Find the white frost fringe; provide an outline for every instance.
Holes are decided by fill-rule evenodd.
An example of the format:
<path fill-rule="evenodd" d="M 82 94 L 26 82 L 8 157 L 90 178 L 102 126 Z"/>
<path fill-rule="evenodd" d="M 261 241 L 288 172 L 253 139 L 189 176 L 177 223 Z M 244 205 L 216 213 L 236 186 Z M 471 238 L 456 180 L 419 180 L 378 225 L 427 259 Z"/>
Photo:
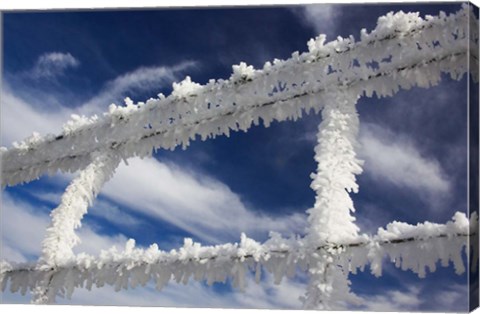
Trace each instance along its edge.
<path fill-rule="evenodd" d="M 355 106 L 359 96 L 351 92 L 338 91 L 328 94 L 326 102 L 322 111 L 322 118 L 317 135 L 317 144 L 315 148 L 315 159 L 318 164 L 316 173 L 311 175 L 313 180 L 311 187 L 316 193 L 314 208 L 307 210 L 309 226 L 307 236 L 308 246 L 335 244 L 338 245 L 366 241 L 368 236 L 358 236 L 359 229 L 354 222 L 356 218 L 350 213 L 355 211 L 349 192 L 358 192 L 358 187 L 355 176 L 362 173 L 362 161 L 356 158 L 355 148 L 358 147 L 357 139 L 359 120 Z M 344 248 L 316 251 L 310 257 L 309 282 L 306 294 L 302 300 L 304 308 L 330 309 L 334 308 L 337 302 L 355 302 L 356 298 L 350 291 L 348 277 L 349 271 L 340 267 L 337 260 L 339 255 Z"/>
<path fill-rule="evenodd" d="M 352 37 L 340 38 L 325 44 L 324 34 L 308 42 L 309 51 L 302 53 L 294 52 L 289 59 L 266 62 L 263 69 L 256 69 L 243 63 L 233 66 L 233 73 L 229 79 L 210 80 L 205 86 L 195 83 L 188 77 L 182 82 L 173 84 L 173 91 L 169 97 L 163 96 L 134 104 L 129 98 L 124 106 L 112 105 L 103 116 L 90 118 L 78 116 L 66 123 L 62 134 L 41 137 L 37 134 L 19 143 L 12 149 L 0 148 L 2 163 L 2 185 L 12 185 L 33 180 L 44 174 L 58 171 L 71 172 L 81 169 L 90 163 L 90 153 L 101 148 L 114 148 L 123 158 L 151 155 L 153 148 L 173 149 L 178 146 L 187 147 L 191 141 L 199 138 L 203 140 L 221 135 L 229 136 L 231 131 L 246 131 L 253 125 L 257 125 L 262 121 L 267 128 L 273 121 L 295 120 L 312 110 L 317 112 L 322 109 L 323 102 L 319 100 L 324 92 L 348 87 L 359 95 L 385 97 L 394 95 L 401 89 L 409 89 L 414 86 L 428 88 L 439 83 L 442 73 L 447 73 L 454 79 L 460 79 L 469 70 L 467 53 L 469 45 L 478 45 L 478 27 L 468 27 L 469 21 L 478 21 L 466 4 L 461 10 L 448 16 L 442 12 L 437 16 L 427 16 L 424 20 L 416 13 L 399 12 L 380 17 L 374 30 L 369 33 L 362 29 L 359 42 Z M 472 60 L 478 66 L 478 56 L 472 55 Z M 474 78 L 478 76 L 478 71 L 473 71 Z"/>
<path fill-rule="evenodd" d="M 185 239 L 184 246 L 177 250 L 163 251 L 155 244 L 147 248 L 136 248 L 134 239 L 129 240 L 121 252 L 115 247 L 103 252 L 97 257 L 82 253 L 62 266 L 47 269 L 41 264 L 0 262 L 0 284 L 4 292 L 8 285 L 12 293 L 19 292 L 23 294 L 41 284 L 46 284 L 45 278 L 49 278 L 48 290 L 49 302 L 53 302 L 55 296 L 70 297 L 75 289 L 81 287 L 91 290 L 92 286 L 101 287 L 111 285 L 117 290 L 133 288 L 153 282 L 160 291 L 170 280 L 187 284 L 190 280 L 203 281 L 210 285 L 215 282 L 226 282 L 227 278 L 232 278 L 234 287 L 245 289 L 247 272 L 254 272 L 258 283 L 262 270 L 273 274 L 275 284 L 280 284 L 283 277 L 294 277 L 298 269 L 302 271 L 313 269 L 314 277 L 307 291 L 308 302 L 303 301 L 306 308 L 325 308 L 340 309 L 348 302 L 358 303 L 358 299 L 350 291 L 348 273 L 355 274 L 369 265 L 372 273 L 377 276 L 381 275 L 383 258 L 387 255 L 396 266 L 413 272 L 422 277 L 427 267 L 433 273 L 438 262 L 443 266 L 448 266 L 452 261 L 459 275 L 465 271 L 462 255 L 466 254 L 466 262 L 476 265 L 479 256 L 470 256 L 470 245 L 467 240 L 469 236 L 478 234 L 478 216 L 473 214 L 469 220 L 464 213 L 457 212 L 451 221 L 445 224 L 434 224 L 428 223 L 413 225 L 395 222 L 385 229 L 380 228 L 377 235 L 360 242 L 338 245 L 315 246 L 305 238 L 282 238 L 278 233 L 271 233 L 270 238 L 262 244 L 242 234 L 240 243 L 227 244 L 212 246 L 204 246 L 189 239 Z"/>
<path fill-rule="evenodd" d="M 92 204 L 104 183 L 112 177 L 119 163 L 120 158 L 111 152 L 96 152 L 92 158 L 93 162 L 74 179 L 66 189 L 62 197 L 60 205 L 52 211 L 50 215 L 52 219 L 50 225 L 46 231 L 46 235 L 42 243 L 42 254 L 39 260 L 39 268 L 47 270 L 52 269 L 66 265 L 75 260 L 75 255 L 72 248 L 80 242 L 79 237 L 75 234 L 75 230 L 81 226 L 81 220 L 87 212 L 88 206 Z M 45 277 L 34 290 L 34 294 L 33 303 L 50 303 L 54 301 L 55 294 L 49 293 L 52 279 L 52 275 L 48 273 Z"/>

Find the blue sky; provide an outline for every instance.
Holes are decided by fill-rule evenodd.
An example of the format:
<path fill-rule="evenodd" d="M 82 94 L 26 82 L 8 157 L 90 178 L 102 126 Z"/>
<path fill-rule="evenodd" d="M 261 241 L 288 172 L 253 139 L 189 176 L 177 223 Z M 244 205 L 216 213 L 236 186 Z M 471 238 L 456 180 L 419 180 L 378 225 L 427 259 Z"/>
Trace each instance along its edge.
<path fill-rule="evenodd" d="M 211 78 L 229 78 L 232 65 L 243 62 L 260 69 L 265 61 L 288 58 L 293 51 L 306 51 L 306 41 L 320 33 L 328 34 L 327 40 L 352 34 L 358 39 L 360 28 L 373 29 L 379 16 L 391 11 L 418 11 L 423 15 L 458 11 L 458 5 L 326 5 L 184 10 L 155 10 L 3 13 L 3 61 L 1 109 L 1 146 L 8 146 L 36 131 L 42 134 L 59 132 L 71 113 L 91 114 L 105 112 L 112 101 L 120 105 L 126 96 L 141 102 L 160 93 L 170 94 L 172 83 L 189 75 L 193 81 L 204 84 Z M 286 234 L 304 232 L 307 209 L 313 205 L 314 193 L 310 188 L 310 173 L 316 170 L 313 149 L 320 116 L 310 115 L 297 122 L 274 123 L 268 129 L 261 126 L 212 140 L 193 142 L 187 150 L 159 151 L 152 159 L 132 160 L 129 167 L 122 164 L 90 210 L 79 233 L 83 242 L 76 250 L 94 254 L 113 245 L 122 246 L 128 238 L 135 238 L 138 245 L 146 246 L 155 242 L 165 251 L 180 246 L 185 236 L 207 244 L 239 241 L 241 231 L 258 240 L 265 240 L 270 229 Z M 427 220 L 443 224 L 457 211 L 467 211 L 466 79 L 457 82 L 445 77 L 440 85 L 429 90 L 415 89 L 398 93 L 394 98 L 359 100 L 361 156 L 366 162 L 363 174 L 358 177 L 360 192 L 354 196 L 358 225 L 370 235 L 393 220 L 415 223 Z M 245 294 L 219 283 L 211 287 L 196 282 L 185 286 L 171 283 L 162 293 L 149 287 L 117 293 L 108 287 L 91 292 L 78 289 L 71 300 L 58 299 L 60 303 L 259 308 L 297 308 L 302 304 L 296 299 L 305 292 L 306 276 L 300 272 L 298 277 L 276 286 L 268 275 L 257 285 L 250 279 Z M 367 271 L 350 277 L 353 291 L 366 300 L 365 310 L 466 310 L 467 277 L 455 275 L 452 267 L 442 268 L 422 280 L 387 263 L 382 278 L 375 278 Z M 58 202 L 72 175 L 60 174 L 2 191 L 2 257 L 18 261 L 35 260 L 38 256 L 49 212 Z M 29 298 L 5 292 L 2 297 L 5 303 L 29 303 Z"/>

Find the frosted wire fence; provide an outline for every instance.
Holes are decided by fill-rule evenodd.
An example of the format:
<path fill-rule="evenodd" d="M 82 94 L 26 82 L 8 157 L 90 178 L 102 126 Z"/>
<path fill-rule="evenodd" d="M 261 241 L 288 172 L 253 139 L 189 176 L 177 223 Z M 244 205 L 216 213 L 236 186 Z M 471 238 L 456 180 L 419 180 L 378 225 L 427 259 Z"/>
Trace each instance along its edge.
<path fill-rule="evenodd" d="M 302 301 L 304 308 L 329 309 L 360 301 L 350 290 L 349 273 L 355 273 L 369 264 L 373 275 L 382 275 L 382 261 L 385 256 L 404 270 L 411 270 L 423 278 L 428 270 L 434 272 L 438 261 L 445 267 L 452 261 L 457 275 L 465 272 L 463 251 L 475 271 L 478 255 L 471 256 L 469 237 L 478 236 L 478 215 L 473 211 L 469 217 L 458 211 L 447 224 L 426 223 L 413 225 L 393 221 L 374 236 L 363 235 L 355 223 L 354 206 L 349 194 L 359 191 L 355 176 L 362 172 L 362 161 L 356 157 L 359 118 L 355 107 L 359 97 L 385 97 L 415 86 L 426 88 L 438 84 L 445 73 L 458 80 L 470 73 L 478 81 L 478 46 L 478 21 L 466 4 L 456 14 L 420 17 L 418 13 L 390 13 L 378 19 L 377 27 L 369 33 L 362 29 L 359 42 L 351 36 L 326 43 L 324 34 L 308 42 L 308 53 L 292 53 L 291 59 L 268 61 L 260 71 L 243 63 L 233 66 L 233 73 L 228 80 L 211 80 L 205 85 L 196 84 L 188 77 L 180 83 L 174 83 L 172 94 L 134 104 L 128 97 L 125 106 L 110 105 L 109 111 L 100 117 L 73 116 L 64 126 L 61 134 L 42 137 L 35 133 L 9 150 L 2 148 L 2 187 L 31 181 L 44 174 L 81 171 L 66 189 L 60 204 L 51 214 L 52 220 L 43 242 L 41 258 L 35 263 L 18 263 L 0 262 L 0 281 L 4 291 L 9 284 L 10 291 L 24 293 L 32 290 L 34 303 L 54 303 L 57 296 L 71 296 L 75 288 L 111 285 L 118 290 L 137 287 L 153 280 L 159 290 L 172 279 L 186 284 L 191 278 L 211 284 L 232 277 L 234 286 L 244 289 L 246 272 L 254 271 L 257 283 L 263 270 L 272 273 L 277 284 L 286 276 L 294 276 L 297 268 L 308 271 L 309 282 Z M 311 187 L 316 193 L 314 206 L 307 211 L 309 226 L 305 237 L 284 238 L 273 232 L 265 243 L 259 243 L 242 234 L 240 243 L 205 246 L 186 238 L 183 247 L 169 252 L 161 251 L 155 243 L 147 249 L 136 248 L 134 240 L 129 240 L 121 253 L 112 248 L 95 257 L 84 253 L 75 255 L 72 249 L 80 241 L 74 230 L 81 226 L 81 219 L 105 182 L 112 177 L 119 163 L 135 156 L 147 157 L 156 149 L 174 149 L 180 145 L 185 149 L 198 136 L 203 140 L 258 125 L 261 119 L 267 128 L 272 121 L 295 120 L 312 111 L 323 114 L 318 130 L 315 158 L 318 164 Z"/>

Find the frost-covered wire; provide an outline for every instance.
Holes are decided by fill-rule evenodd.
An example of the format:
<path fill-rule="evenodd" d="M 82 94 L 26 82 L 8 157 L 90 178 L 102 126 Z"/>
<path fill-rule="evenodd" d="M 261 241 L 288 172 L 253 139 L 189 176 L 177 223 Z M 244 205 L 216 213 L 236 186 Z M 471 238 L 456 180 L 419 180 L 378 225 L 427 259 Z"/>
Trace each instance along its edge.
<path fill-rule="evenodd" d="M 328 285 L 321 286 L 332 297 L 325 308 L 335 308 L 342 300 L 354 302 L 359 301 L 349 291 L 348 272 L 363 271 L 368 264 L 373 274 L 379 277 L 385 253 L 400 268 L 413 271 L 422 277 L 426 268 L 433 272 L 439 260 L 442 266 L 447 266 L 452 261 L 458 274 L 464 273 L 465 269 L 462 254 L 466 253 L 468 263 L 477 263 L 476 259 L 470 261 L 468 237 L 478 234 L 478 216 L 472 215 L 469 221 L 464 213 L 457 212 L 451 220 L 445 224 L 426 223 L 414 225 L 395 222 L 388 225 L 386 229 L 380 228 L 377 235 L 366 238 L 360 242 L 316 246 L 306 239 L 297 237 L 283 238 L 278 233 L 271 233 L 270 238 L 262 244 L 242 234 L 240 243 L 227 244 L 212 246 L 203 246 L 186 238 L 184 244 L 179 250 L 161 251 L 155 243 L 148 248 L 136 248 L 134 240 L 129 240 L 122 251 L 112 248 L 95 257 L 83 253 L 63 264 L 47 268 L 42 265 L 29 263 L 25 264 L 10 263 L 6 261 L 0 262 L 0 282 L 3 292 L 8 286 L 11 292 L 25 293 L 33 289 L 47 277 L 51 278 L 49 292 L 55 296 L 70 297 L 76 288 L 83 287 L 90 290 L 93 286 L 100 287 L 107 285 L 113 286 L 117 291 L 145 285 L 152 281 L 160 291 L 171 280 L 187 284 L 190 280 L 203 281 L 209 284 L 217 282 L 226 282 L 227 278 L 231 278 L 234 286 L 240 289 L 245 289 L 247 272 L 253 272 L 258 283 L 262 270 L 272 273 L 276 284 L 280 284 L 283 277 L 294 277 L 298 269 L 305 271 L 311 268 L 321 270 L 320 265 L 333 284 L 329 289 Z M 309 307 L 318 307 L 318 300 L 311 298 Z M 327 260 L 319 256 L 329 256 Z M 321 293 L 315 296 L 322 297 Z"/>
<path fill-rule="evenodd" d="M 104 183 L 112 177 L 120 159 L 114 153 L 107 151 L 96 152 L 92 158 L 93 162 L 86 168 L 71 182 L 62 196 L 59 206 L 52 211 L 50 215 L 52 219 L 50 225 L 46 230 L 46 234 L 42 244 L 42 253 L 38 265 L 39 268 L 48 269 L 68 264 L 76 258 L 72 248 L 80 242 L 79 237 L 75 234 L 75 230 L 81 226 L 81 220 L 87 212 L 88 206 L 92 204 Z M 50 303 L 54 298 L 54 293 L 50 292 L 53 278 L 53 274 L 47 272 L 45 276 L 39 283 L 34 291 L 34 303 Z"/>
<path fill-rule="evenodd" d="M 232 131 L 246 130 L 253 124 L 257 124 L 262 120 L 266 127 L 274 120 L 296 119 L 312 109 L 318 111 L 322 108 L 321 93 L 347 86 L 370 98 L 374 93 L 380 97 L 391 96 L 401 89 L 408 89 L 413 86 L 428 87 L 439 83 L 442 73 L 448 73 L 457 80 L 468 71 L 467 52 L 470 42 L 478 43 L 478 32 L 467 27 L 469 21 L 476 20 L 466 4 L 458 13 L 447 16 L 441 12 L 437 17 L 427 16 L 424 20 L 417 14 L 400 12 L 379 18 L 376 29 L 369 33 L 362 29 L 359 41 L 355 42 L 354 37 L 340 38 L 326 44 L 323 35 L 308 43 L 309 51 L 304 53 L 295 52 L 290 59 L 267 62 L 260 71 L 244 64 L 233 66 L 233 75 L 227 80 L 211 80 L 205 85 L 196 84 L 188 78 L 182 82 L 174 84 L 172 94 L 136 104 L 128 100 L 125 107 L 111 106 L 109 112 L 100 117 L 78 117 L 66 123 L 62 134 L 42 137 L 37 134 L 17 144 L 13 149 L 1 149 L 2 169 L 2 185 L 11 185 L 32 180 L 44 174 L 60 170 L 70 172 L 81 169 L 90 163 L 90 152 L 105 147 L 115 149 L 125 158 L 148 155 L 156 148 L 172 149 L 180 145 L 186 148 L 191 140 L 227 135 Z"/>
<path fill-rule="evenodd" d="M 73 247 L 80 242 L 79 238 L 74 231 L 81 226 L 81 220 L 86 213 L 89 205 L 91 205 L 104 183 L 110 179 L 119 163 L 119 157 L 109 151 L 94 153 L 93 161 L 87 168 L 80 172 L 79 176 L 71 182 L 62 196 L 60 205 L 52 211 L 50 215 L 52 219 L 50 226 L 47 228 L 45 238 L 42 244 L 42 251 L 41 262 L 46 264 L 47 268 L 53 265 L 60 265 L 74 258 Z"/>

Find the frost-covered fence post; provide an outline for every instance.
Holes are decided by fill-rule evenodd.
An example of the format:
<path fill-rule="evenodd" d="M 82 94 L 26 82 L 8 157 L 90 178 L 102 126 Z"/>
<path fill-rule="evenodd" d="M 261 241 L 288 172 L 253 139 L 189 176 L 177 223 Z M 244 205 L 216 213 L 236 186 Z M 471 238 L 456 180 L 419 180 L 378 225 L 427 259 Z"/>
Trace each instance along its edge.
<path fill-rule="evenodd" d="M 81 220 L 86 213 L 89 205 L 91 205 L 104 183 L 110 179 L 114 173 L 119 163 L 120 159 L 113 151 L 101 151 L 92 154 L 92 163 L 80 172 L 79 176 L 72 181 L 66 189 L 62 197 L 60 205 L 52 211 L 50 215 L 52 219 L 49 227 L 47 228 L 45 237 L 42 243 L 42 254 L 39 260 L 38 268 L 42 270 L 49 270 L 34 290 L 32 303 L 54 303 L 56 292 L 53 282 L 56 268 L 70 264 L 76 259 L 72 248 L 81 241 L 75 233 L 75 230 L 81 226 Z"/>
<path fill-rule="evenodd" d="M 359 120 L 355 105 L 359 97 L 355 92 L 339 90 L 331 93 L 325 97 L 326 102 L 322 111 L 322 121 L 319 126 L 315 151 L 315 159 L 318 163 L 317 172 L 311 175 L 313 181 L 310 187 L 316 192 L 315 205 L 307 211 L 309 226 L 306 240 L 310 248 L 325 246 L 325 250 L 313 250 L 310 257 L 309 268 L 310 279 L 304 303 L 304 308 L 330 309 L 332 304 L 338 301 L 346 302 L 346 297 L 353 297 L 349 291 L 348 276 L 348 270 L 341 269 L 336 260 L 343 248 L 339 245 L 358 242 L 363 239 L 358 235 L 359 229 L 354 222 L 355 218 L 351 214 L 354 210 L 353 202 L 348 192 L 358 192 L 358 186 L 354 177 L 362 172 L 362 161 L 356 158 L 355 148 L 358 144 L 356 139 L 359 126 Z M 329 249 L 329 245 L 336 246 Z"/>
<path fill-rule="evenodd" d="M 339 244 L 352 242 L 357 239 L 359 229 L 354 222 L 356 218 L 350 213 L 355 211 L 353 203 L 348 192 L 358 192 L 358 186 L 354 177 L 362 172 L 362 161 L 356 157 L 355 148 L 358 144 L 356 139 L 359 126 L 359 120 L 355 105 L 359 96 L 351 92 L 345 92 L 339 91 L 328 96 L 322 112 L 322 121 L 319 126 L 314 160 L 318 163 L 317 172 L 311 175 L 312 180 L 311 187 L 316 193 L 314 207 L 307 210 L 309 223 L 308 236 L 310 241 L 319 245 L 331 243 Z"/>

